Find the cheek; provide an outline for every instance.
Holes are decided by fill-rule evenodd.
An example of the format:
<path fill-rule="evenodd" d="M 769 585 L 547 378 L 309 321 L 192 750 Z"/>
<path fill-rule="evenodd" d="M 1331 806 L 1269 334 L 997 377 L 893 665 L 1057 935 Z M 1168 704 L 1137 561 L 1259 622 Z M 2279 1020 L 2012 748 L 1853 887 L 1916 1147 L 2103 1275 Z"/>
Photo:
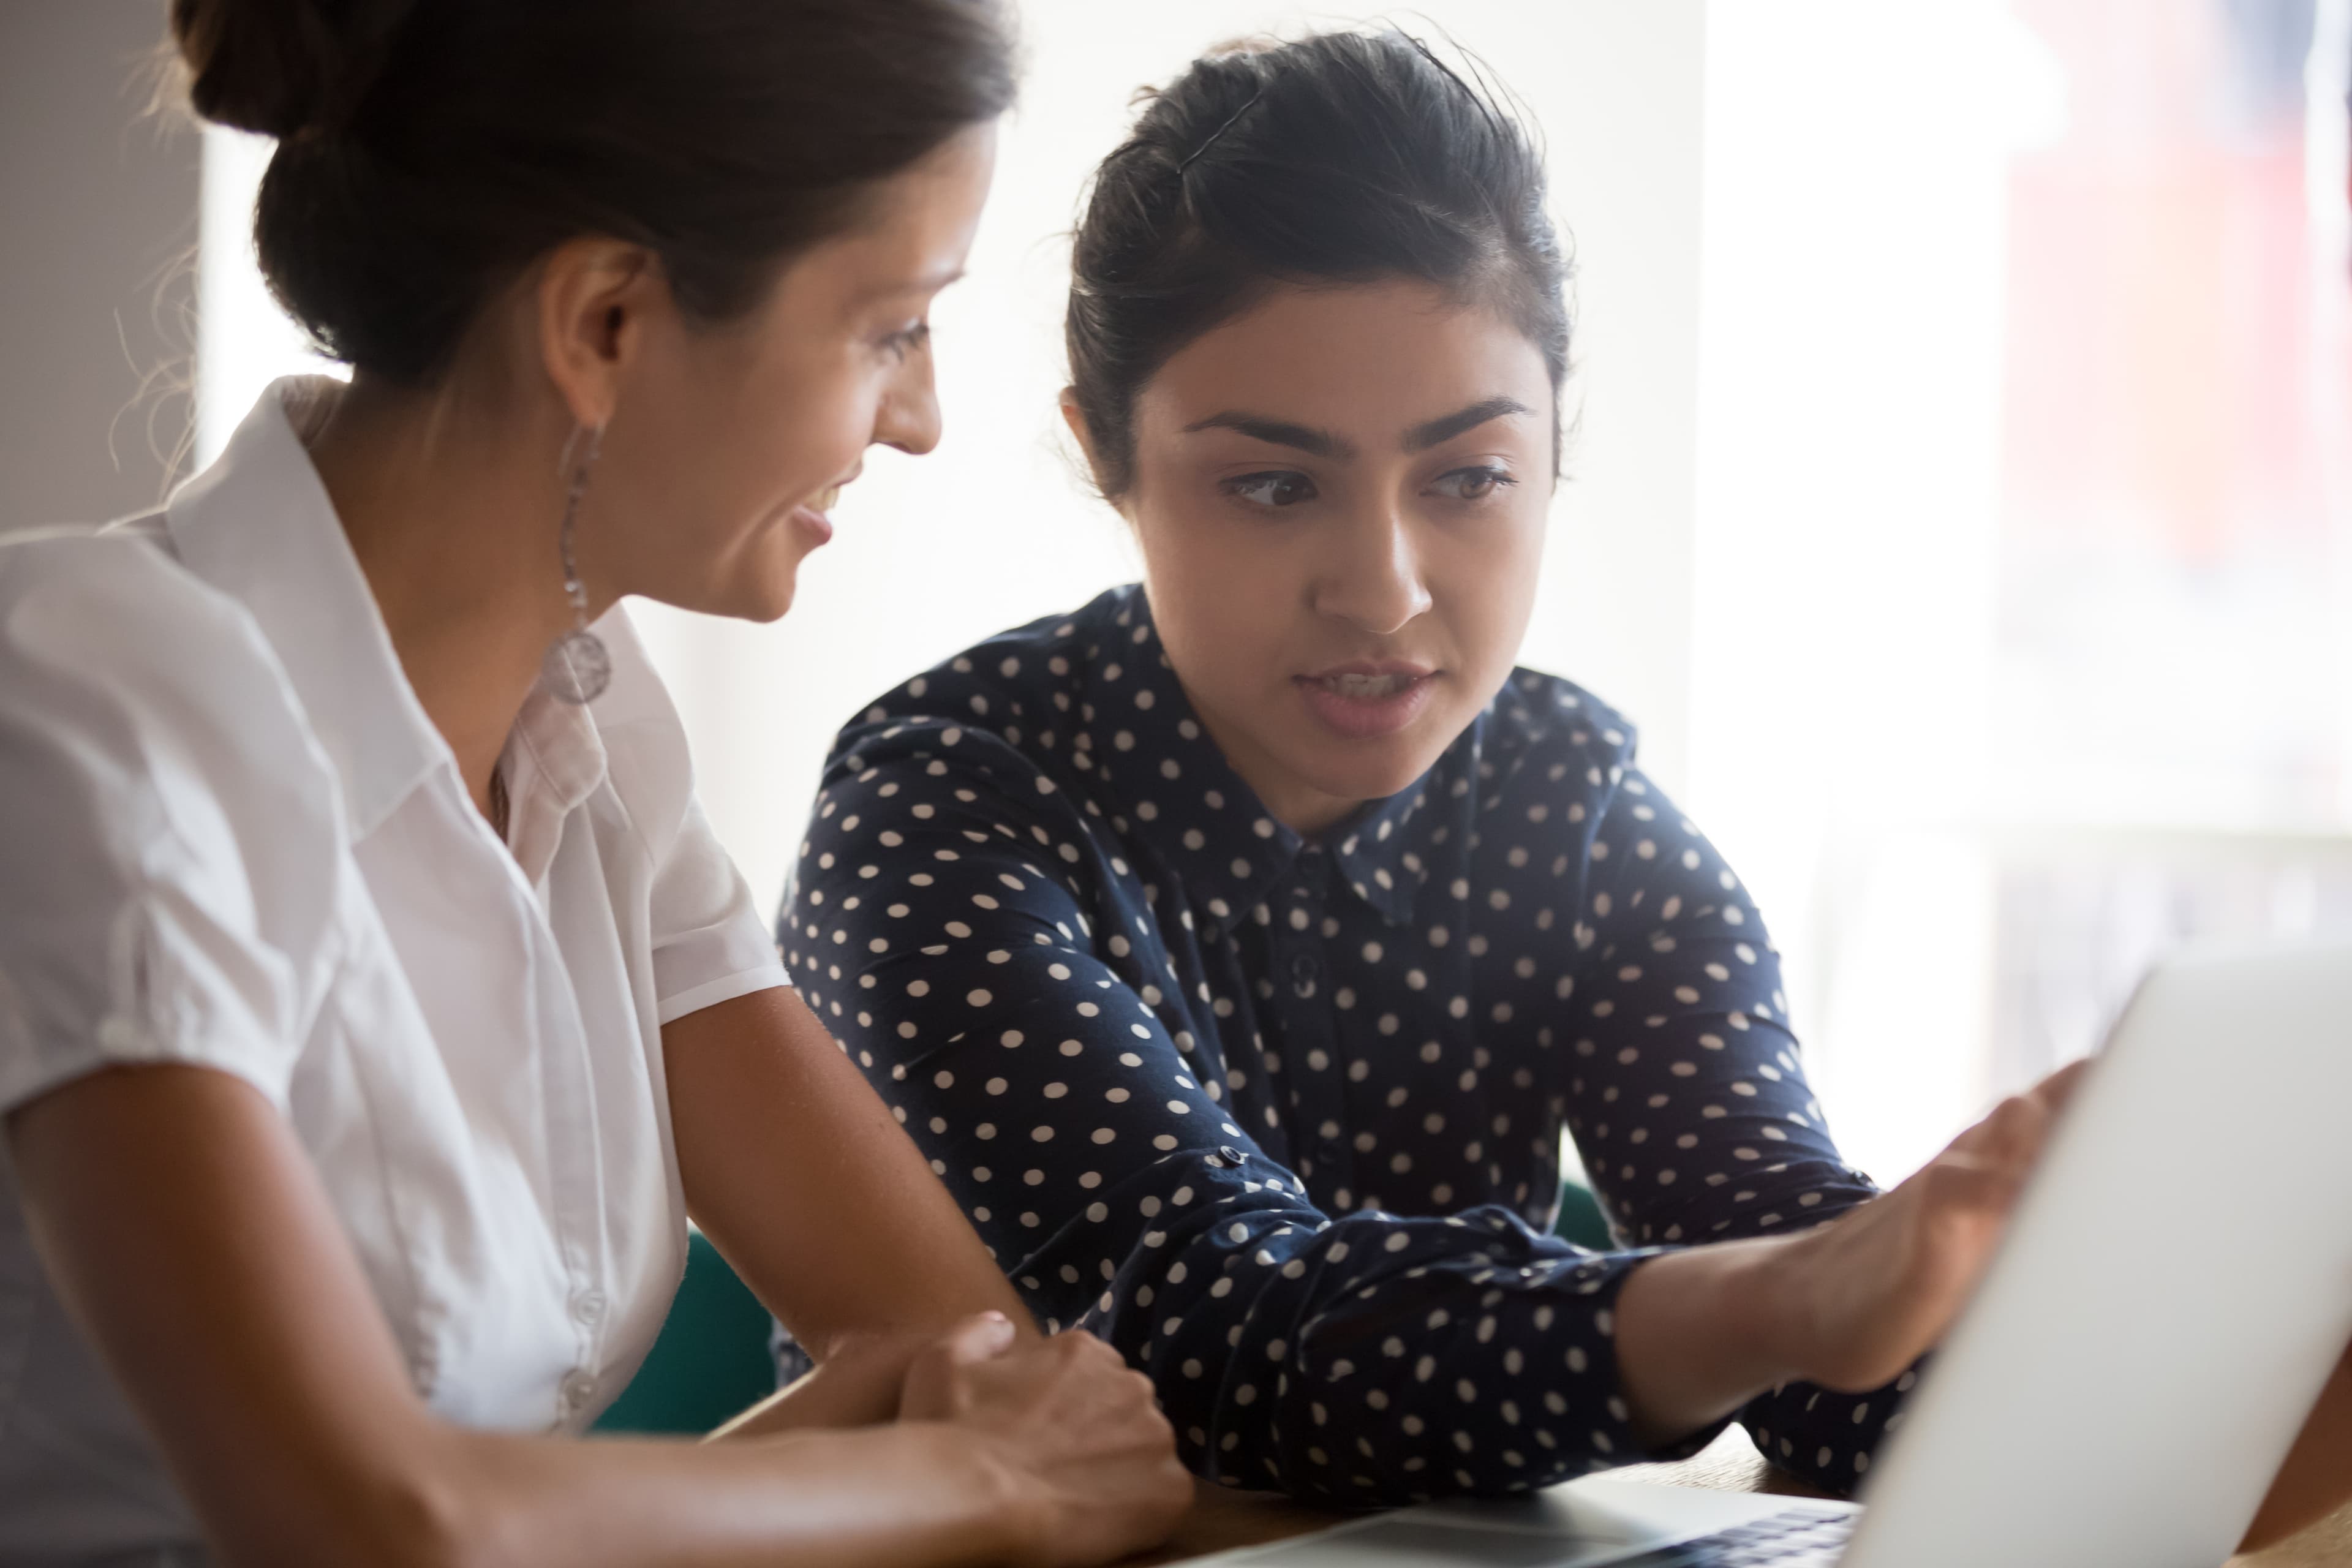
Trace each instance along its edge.
<path fill-rule="evenodd" d="M 1519 516 L 1496 520 L 1493 529 L 1462 535 L 1432 560 L 1432 591 L 1436 607 L 1456 648 L 1479 675 L 1498 678 L 1515 663 L 1533 611 L 1547 528 L 1545 511 L 1537 507 Z"/>
<path fill-rule="evenodd" d="M 1180 658 L 1189 684 L 1223 689 L 1262 685 L 1284 666 L 1279 652 L 1290 639 L 1297 606 L 1305 600 L 1295 567 L 1267 532 L 1217 515 L 1160 516 L 1137 525 L 1155 618 L 1173 658 Z"/>
<path fill-rule="evenodd" d="M 802 500 L 850 470 L 869 441 L 874 426 L 875 390 L 852 364 L 835 363 L 768 366 L 735 409 L 724 416 L 730 441 L 737 448 L 729 466 L 756 475 L 776 501 Z"/>

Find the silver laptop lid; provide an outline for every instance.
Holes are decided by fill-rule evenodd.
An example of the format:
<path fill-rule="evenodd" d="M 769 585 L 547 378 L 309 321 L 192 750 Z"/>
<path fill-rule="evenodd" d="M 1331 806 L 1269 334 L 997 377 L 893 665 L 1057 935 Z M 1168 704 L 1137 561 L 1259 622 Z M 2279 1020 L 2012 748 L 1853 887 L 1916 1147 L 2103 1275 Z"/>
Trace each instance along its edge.
<path fill-rule="evenodd" d="M 1864 1518 L 1841 1568 L 2078 1568 L 2105 1563 L 2147 1568 L 2214 1568 L 2240 1540 L 2352 1325 L 2352 945 L 2186 957 L 2161 966 L 2143 984 L 2061 1123 L 1989 1273 L 1870 1476 Z"/>

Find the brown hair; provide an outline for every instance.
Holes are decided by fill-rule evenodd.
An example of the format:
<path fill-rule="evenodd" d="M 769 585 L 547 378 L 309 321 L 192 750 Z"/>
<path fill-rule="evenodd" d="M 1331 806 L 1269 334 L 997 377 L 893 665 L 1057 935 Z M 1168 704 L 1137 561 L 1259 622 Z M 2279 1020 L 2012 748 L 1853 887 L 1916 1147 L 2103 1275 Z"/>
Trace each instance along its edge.
<path fill-rule="evenodd" d="M 205 118 L 279 139 L 260 190 L 255 229 L 259 263 L 274 294 L 326 353 L 397 383 L 436 381 L 489 298 L 553 245 L 589 233 L 642 244 L 658 258 L 679 306 L 697 321 L 720 322 L 751 308 L 792 253 L 854 225 L 869 187 L 1011 104 L 1014 74 L 1007 20 L 993 0 L 171 0 L 171 28 L 187 68 L 190 103 Z"/>
<path fill-rule="evenodd" d="M 1540 151 L 1482 76 L 1475 87 L 1410 36 L 1389 31 L 1322 33 L 1288 43 L 1234 46 L 1198 59 L 1181 79 L 1150 95 L 1129 139 L 1100 163 L 1076 237 L 1066 327 L 1072 396 L 1085 423 L 1098 486 L 1114 500 L 1133 482 L 1134 404 L 1143 385 L 1182 346 L 1245 310 L 1271 286 L 1417 279 L 1500 311 L 1542 353 L 1557 395 L 1570 366 L 1569 258 L 1545 210 L 1546 183 Z"/>

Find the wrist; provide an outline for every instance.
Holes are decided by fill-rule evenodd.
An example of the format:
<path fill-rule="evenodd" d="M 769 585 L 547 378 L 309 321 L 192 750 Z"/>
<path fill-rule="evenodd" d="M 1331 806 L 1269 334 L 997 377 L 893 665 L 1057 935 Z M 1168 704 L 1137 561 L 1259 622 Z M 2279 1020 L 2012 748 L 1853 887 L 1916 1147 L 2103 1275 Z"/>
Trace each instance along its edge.
<path fill-rule="evenodd" d="M 1745 1254 L 1737 1260 L 1736 1278 L 1731 1286 L 1748 1303 L 1744 1317 L 1751 1338 L 1750 1350 L 1759 1364 L 1771 1369 L 1773 1384 L 1807 1378 L 1817 1361 L 1819 1315 L 1813 1288 L 1818 1279 L 1818 1248 L 1806 1245 L 1814 1232 L 1740 1243 Z"/>
<path fill-rule="evenodd" d="M 1619 1375 L 1639 1439 L 1652 1448 L 1672 1442 L 1738 1408 L 1756 1394 L 1801 1375 L 1796 1326 L 1804 1319 L 1799 1297 L 1803 1272 L 1787 1258 L 1793 1237 L 1712 1243 L 1649 1258 L 1630 1276 L 1618 1297 L 1616 1342 Z"/>
<path fill-rule="evenodd" d="M 919 1444 L 933 1473 L 950 1478 L 966 1504 L 960 1511 L 970 1520 L 974 1561 L 1024 1562 L 1035 1560 L 1053 1538 L 1056 1511 L 1034 1475 L 1013 1459 L 993 1436 L 960 1425 L 942 1422 L 906 1422 L 896 1428 Z"/>

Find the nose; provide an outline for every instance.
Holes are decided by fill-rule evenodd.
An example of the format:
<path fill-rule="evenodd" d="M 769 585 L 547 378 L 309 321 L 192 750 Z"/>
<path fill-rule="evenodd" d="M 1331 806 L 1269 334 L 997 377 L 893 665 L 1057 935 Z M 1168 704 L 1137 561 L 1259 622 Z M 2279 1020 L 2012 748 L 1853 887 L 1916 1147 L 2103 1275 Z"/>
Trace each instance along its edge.
<path fill-rule="evenodd" d="M 874 441 L 913 455 L 924 455 L 936 447 L 940 437 L 942 423 L 927 346 L 908 354 L 884 394 L 877 411 Z"/>
<path fill-rule="evenodd" d="M 1393 505 L 1376 508 L 1333 533 L 1334 552 L 1314 583 L 1313 603 L 1317 612 L 1337 618 L 1375 637 L 1392 636 L 1431 607 L 1433 599 L 1426 584 L 1420 552 L 1411 520 Z"/>

